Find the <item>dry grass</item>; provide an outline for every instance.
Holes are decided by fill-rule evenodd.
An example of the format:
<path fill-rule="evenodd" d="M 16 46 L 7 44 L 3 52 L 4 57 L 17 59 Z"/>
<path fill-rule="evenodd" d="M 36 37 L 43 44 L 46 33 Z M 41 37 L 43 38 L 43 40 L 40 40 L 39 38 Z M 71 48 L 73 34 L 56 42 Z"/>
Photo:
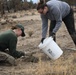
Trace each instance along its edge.
<path fill-rule="evenodd" d="M 6 66 L 0 66 L 0 75 L 76 75 L 76 51 L 72 51 L 66 50 L 63 49 L 63 53 L 64 52 L 62 56 L 58 59 L 54 61 L 52 60 L 43 60 L 42 57 L 45 59 L 47 58 L 42 56 L 44 54 L 40 52 L 35 54 L 35 56 L 39 58 L 39 62 L 38 63 L 24 62 L 20 59 L 17 65 L 18 66 L 10 66 L 12 67 Z M 24 19 L 27 19 L 28 18 L 28 21 L 23 21 L 19 23 L 22 23 L 24 26 L 25 24 L 25 29 L 26 33 L 28 33 L 28 35 L 26 35 L 26 36 L 22 41 L 21 38 L 19 40 L 18 47 L 20 46 L 19 50 L 28 51 L 36 51 L 38 50 L 37 47 L 41 38 L 41 20 L 39 19 L 39 15 L 37 13 L 36 17 L 34 17 L 35 20 L 37 16 L 37 20 L 40 20 L 38 21 L 34 20 L 36 21 L 33 21 L 29 20 L 29 17 L 31 20 L 31 16 L 25 16 Z M 69 47 L 70 48 L 71 46 L 74 47 L 72 41 L 71 43 L 71 38 L 68 37 L 70 37 L 65 29 L 65 27 L 64 27 L 65 25 L 62 25 L 62 27 L 58 33 L 57 36 L 57 43 L 61 45 L 59 46 L 63 48 L 65 47 L 65 48 Z M 7 30 L 8 26 L 11 26 L 11 24 L 10 25 L 6 24 L 5 26 L 1 26 L 0 31 L 1 32 L 5 30 Z M 12 25 L 13 25 L 20 22 L 18 21 L 17 23 L 17 20 L 15 24 L 15 21 Z M 32 38 L 28 38 L 28 36 L 31 37 Z M 5 27 L 7 28 L 4 28 Z"/>
<path fill-rule="evenodd" d="M 28 31 L 29 38 L 30 37 L 32 36 L 34 32 L 32 30 Z"/>
<path fill-rule="evenodd" d="M 48 62 L 44 62 L 41 60 L 41 56 L 39 59 L 39 62 L 35 70 L 35 74 L 33 75 L 74 75 L 76 71 L 74 70 L 76 69 L 75 65 L 73 65 L 74 56 L 73 58 L 72 54 L 70 58 L 67 59 L 69 60 L 65 60 L 63 57 L 57 60 L 53 61 L 54 60 L 49 60 Z M 63 60 L 64 60 L 64 61 L 63 62 Z M 51 63 L 51 61 L 52 61 L 52 62 Z"/>

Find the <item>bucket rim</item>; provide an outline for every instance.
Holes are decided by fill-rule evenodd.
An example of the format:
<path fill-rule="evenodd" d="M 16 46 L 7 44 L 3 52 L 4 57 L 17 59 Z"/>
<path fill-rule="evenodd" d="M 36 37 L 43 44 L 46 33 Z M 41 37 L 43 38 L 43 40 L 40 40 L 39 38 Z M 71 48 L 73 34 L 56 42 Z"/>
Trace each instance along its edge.
<path fill-rule="evenodd" d="M 38 47 L 41 49 L 45 48 L 53 39 L 52 37 L 47 37 L 42 44 L 42 42 L 41 42 Z M 46 42 L 46 43 L 45 44 L 45 42 Z"/>

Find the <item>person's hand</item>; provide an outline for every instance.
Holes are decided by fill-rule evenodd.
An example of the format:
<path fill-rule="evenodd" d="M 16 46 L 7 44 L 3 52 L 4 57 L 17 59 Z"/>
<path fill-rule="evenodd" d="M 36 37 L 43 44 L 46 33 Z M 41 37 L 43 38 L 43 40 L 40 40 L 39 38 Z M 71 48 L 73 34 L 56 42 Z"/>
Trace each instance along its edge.
<path fill-rule="evenodd" d="M 51 37 L 52 37 L 54 41 L 56 41 L 56 37 L 55 33 L 51 33 L 50 36 Z"/>
<path fill-rule="evenodd" d="M 41 40 L 42 44 L 45 38 L 42 38 Z"/>
<path fill-rule="evenodd" d="M 21 56 L 25 56 L 25 52 L 21 51 L 19 51 Z"/>

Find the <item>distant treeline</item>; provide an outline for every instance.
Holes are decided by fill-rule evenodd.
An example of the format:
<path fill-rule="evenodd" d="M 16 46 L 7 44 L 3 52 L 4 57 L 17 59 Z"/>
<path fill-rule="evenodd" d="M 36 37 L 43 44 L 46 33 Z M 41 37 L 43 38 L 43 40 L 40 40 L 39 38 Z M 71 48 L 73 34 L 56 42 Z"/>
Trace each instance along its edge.
<path fill-rule="evenodd" d="M 31 1 L 33 0 L 30 0 L 30 2 L 27 2 L 27 0 L 0 0 L 0 11 L 1 15 L 5 14 L 5 11 L 8 11 L 10 14 L 11 9 L 12 10 L 15 12 L 20 10 L 24 10 L 36 8 L 37 4 L 35 4 Z M 62 0 L 60 1 L 65 1 L 69 3 L 71 5 L 76 5 L 76 0 Z M 44 0 L 46 2 L 50 0 Z"/>
<path fill-rule="evenodd" d="M 12 10 L 15 12 L 20 10 L 24 10 L 36 8 L 36 4 L 33 3 L 32 0 L 29 1 L 31 2 L 27 2 L 27 0 L 0 0 L 0 12 L 2 15 L 6 13 L 4 12 L 7 11 L 10 13 L 11 9 Z"/>

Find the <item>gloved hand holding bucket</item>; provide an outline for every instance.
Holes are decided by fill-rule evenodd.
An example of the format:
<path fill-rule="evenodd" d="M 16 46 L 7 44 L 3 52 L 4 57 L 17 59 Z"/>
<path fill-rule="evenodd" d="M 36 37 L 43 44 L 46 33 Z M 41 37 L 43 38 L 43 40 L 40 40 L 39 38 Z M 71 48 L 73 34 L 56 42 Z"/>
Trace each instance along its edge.
<path fill-rule="evenodd" d="M 38 47 L 42 50 L 44 50 L 42 51 L 50 57 L 50 58 L 54 60 L 59 58 L 63 53 L 63 51 L 61 49 L 56 43 L 53 39 L 52 37 L 47 37 L 49 38 L 44 39 L 43 43 L 41 42 Z"/>

